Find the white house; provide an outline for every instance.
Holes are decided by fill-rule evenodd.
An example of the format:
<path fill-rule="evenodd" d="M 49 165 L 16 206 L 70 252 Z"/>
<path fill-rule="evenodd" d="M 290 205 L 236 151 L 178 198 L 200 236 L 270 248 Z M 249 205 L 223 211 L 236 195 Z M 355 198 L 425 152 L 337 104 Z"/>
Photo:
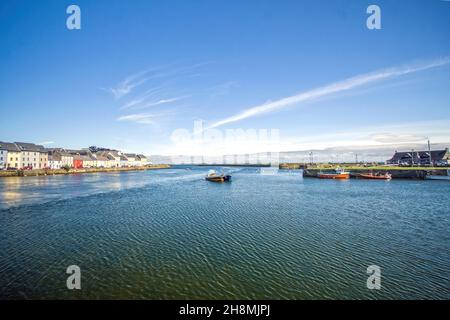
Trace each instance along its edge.
<path fill-rule="evenodd" d="M 136 157 L 136 164 L 139 166 L 143 166 L 151 164 L 151 162 L 145 155 L 139 154 Z"/>
<path fill-rule="evenodd" d="M 121 165 L 121 156 L 122 156 L 121 152 L 114 150 L 110 150 L 106 151 L 101 151 L 96 153 L 97 157 L 99 156 L 106 157 L 109 159 L 107 167 L 120 167 Z"/>
<path fill-rule="evenodd" d="M 97 155 L 96 156 L 96 166 L 99 168 L 105 168 L 109 167 L 109 161 L 108 157 Z"/>
<path fill-rule="evenodd" d="M 9 149 L 12 147 L 10 143 L 0 142 L 0 169 L 4 169 L 7 168 L 8 150 Z"/>
<path fill-rule="evenodd" d="M 125 155 L 128 160 L 128 166 L 135 166 L 137 165 L 136 160 L 136 154 L 126 153 Z"/>
<path fill-rule="evenodd" d="M 62 162 L 61 155 L 57 153 L 55 153 L 48 156 L 48 167 L 51 169 L 61 169 L 62 165 Z"/>
<path fill-rule="evenodd" d="M 111 166 L 116 167 L 120 167 L 120 162 L 121 152 L 113 150 L 114 151 L 109 151 L 108 154 L 110 157 L 114 158 L 114 165 Z"/>
<path fill-rule="evenodd" d="M 123 167 L 128 167 L 130 166 L 128 158 L 124 155 L 121 155 L 120 160 L 120 166 Z"/>
<path fill-rule="evenodd" d="M 69 168 L 73 167 L 73 155 L 70 154 L 65 152 L 61 152 L 63 153 L 60 153 L 61 157 L 61 166 L 64 167 L 69 167 Z"/>

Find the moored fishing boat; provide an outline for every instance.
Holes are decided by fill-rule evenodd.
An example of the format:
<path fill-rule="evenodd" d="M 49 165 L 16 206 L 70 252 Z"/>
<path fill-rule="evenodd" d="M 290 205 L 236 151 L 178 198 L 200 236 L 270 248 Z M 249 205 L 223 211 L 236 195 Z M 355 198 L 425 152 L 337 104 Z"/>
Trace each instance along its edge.
<path fill-rule="evenodd" d="M 336 170 L 335 168 L 335 173 L 318 173 L 317 176 L 318 178 L 323 179 L 332 179 L 345 180 L 350 178 L 350 173 L 345 171 L 345 170 L 338 168 Z"/>
<path fill-rule="evenodd" d="M 383 173 L 385 174 L 379 173 L 368 173 L 364 174 L 363 173 L 359 174 L 359 177 L 365 179 L 382 180 L 390 180 L 392 179 L 392 175 L 388 173 Z"/>
<path fill-rule="evenodd" d="M 231 179 L 231 175 L 225 174 L 219 174 L 214 171 L 215 170 L 210 170 L 205 178 L 207 181 L 216 182 L 223 182 L 230 181 Z"/>

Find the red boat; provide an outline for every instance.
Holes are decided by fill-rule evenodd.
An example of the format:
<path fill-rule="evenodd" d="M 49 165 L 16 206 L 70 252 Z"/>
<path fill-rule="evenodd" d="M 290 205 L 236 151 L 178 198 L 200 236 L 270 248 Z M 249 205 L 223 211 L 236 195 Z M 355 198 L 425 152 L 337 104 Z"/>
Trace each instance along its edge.
<path fill-rule="evenodd" d="M 373 174 L 374 173 L 370 173 L 366 174 L 361 174 L 358 176 L 364 179 L 369 179 L 384 180 L 388 180 L 392 179 L 392 175 L 388 173 L 383 174 L 379 173 Z"/>
<path fill-rule="evenodd" d="M 332 179 L 345 180 L 350 178 L 350 173 L 345 171 L 341 169 L 335 169 L 336 173 L 318 173 L 317 176 L 318 178 L 323 179 Z"/>

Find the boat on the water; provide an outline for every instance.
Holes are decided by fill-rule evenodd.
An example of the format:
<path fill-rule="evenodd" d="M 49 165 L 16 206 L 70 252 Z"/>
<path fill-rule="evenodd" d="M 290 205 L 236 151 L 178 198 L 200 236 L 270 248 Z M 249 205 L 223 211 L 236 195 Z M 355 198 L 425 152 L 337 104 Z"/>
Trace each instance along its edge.
<path fill-rule="evenodd" d="M 335 173 L 321 173 L 321 172 L 317 174 L 317 177 L 321 179 L 335 179 L 342 180 L 349 179 L 350 177 L 350 173 L 345 171 L 344 169 L 337 168 L 336 170 L 335 168 Z"/>
<path fill-rule="evenodd" d="M 383 180 L 390 180 L 392 179 L 392 175 L 389 173 L 381 173 L 377 172 L 379 173 L 370 173 L 362 174 L 364 173 L 359 174 L 359 177 L 365 179 Z"/>
<path fill-rule="evenodd" d="M 450 181 L 450 170 L 447 170 L 447 175 L 436 175 L 429 172 L 428 171 L 424 179 L 431 180 L 446 180 Z"/>
<path fill-rule="evenodd" d="M 214 170 L 210 170 L 206 176 L 205 178 L 207 181 L 216 182 L 223 182 L 230 181 L 231 179 L 231 175 L 227 174 L 222 174 L 224 173 L 219 174 L 215 171 Z"/>

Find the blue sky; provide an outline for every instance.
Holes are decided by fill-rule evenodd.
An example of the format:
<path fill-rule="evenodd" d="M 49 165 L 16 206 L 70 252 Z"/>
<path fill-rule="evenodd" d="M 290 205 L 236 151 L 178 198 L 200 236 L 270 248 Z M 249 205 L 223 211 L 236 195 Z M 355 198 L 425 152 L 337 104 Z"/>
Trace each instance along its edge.
<path fill-rule="evenodd" d="M 204 128 L 213 127 L 223 133 L 228 129 L 278 129 L 280 138 L 278 150 L 296 150 L 348 146 L 424 143 L 425 136 L 437 143 L 450 143 L 450 2 L 437 0 L 379 1 L 272 1 L 251 0 L 231 1 L 105 1 L 7 1 L 0 2 L 0 141 L 27 141 L 71 148 L 78 148 L 96 145 L 149 154 L 209 153 L 212 143 L 174 143 L 173 134 L 181 128 L 191 131 L 196 120 L 204 120 Z M 258 152 L 275 146 L 262 143 L 236 141 L 230 144 L 216 144 L 219 153 Z M 72 3 L 81 7 L 81 30 L 67 30 L 66 25 L 66 9 Z M 381 7 L 382 30 L 368 30 L 366 9 L 372 3 Z M 352 82 L 343 90 L 330 90 L 344 81 Z M 261 112 L 270 102 L 277 106 Z M 365 79 L 362 84 L 354 83 L 355 77 Z M 294 102 L 282 102 L 292 97 Z M 370 75 L 380 77 L 372 81 Z"/>

